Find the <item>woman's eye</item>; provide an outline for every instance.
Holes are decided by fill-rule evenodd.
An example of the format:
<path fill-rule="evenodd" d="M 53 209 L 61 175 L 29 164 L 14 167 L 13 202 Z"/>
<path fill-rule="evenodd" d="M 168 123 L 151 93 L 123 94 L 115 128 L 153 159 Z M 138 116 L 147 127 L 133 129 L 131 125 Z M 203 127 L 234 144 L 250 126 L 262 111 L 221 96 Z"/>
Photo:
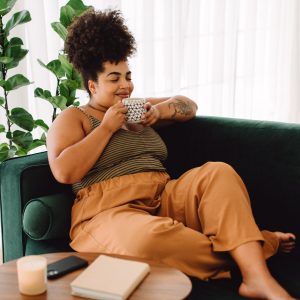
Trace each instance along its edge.
<path fill-rule="evenodd" d="M 131 81 L 133 79 L 129 78 L 126 78 L 126 80 Z"/>
<path fill-rule="evenodd" d="M 116 82 L 120 79 L 116 78 L 118 79 L 111 79 L 112 82 Z"/>

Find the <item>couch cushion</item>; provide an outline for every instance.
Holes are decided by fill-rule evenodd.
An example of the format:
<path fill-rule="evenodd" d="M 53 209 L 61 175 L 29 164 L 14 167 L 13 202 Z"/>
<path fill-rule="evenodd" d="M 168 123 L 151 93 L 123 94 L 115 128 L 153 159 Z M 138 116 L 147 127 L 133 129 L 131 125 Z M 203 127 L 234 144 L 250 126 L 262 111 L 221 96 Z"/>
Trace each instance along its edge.
<path fill-rule="evenodd" d="M 34 240 L 41 240 L 58 239 L 62 238 L 64 239 L 68 238 L 70 225 L 70 213 L 73 201 L 73 200 L 68 194 L 64 193 L 59 193 L 61 194 L 56 194 L 32 199 L 25 205 L 23 213 L 22 223 L 23 229 L 27 236 Z"/>

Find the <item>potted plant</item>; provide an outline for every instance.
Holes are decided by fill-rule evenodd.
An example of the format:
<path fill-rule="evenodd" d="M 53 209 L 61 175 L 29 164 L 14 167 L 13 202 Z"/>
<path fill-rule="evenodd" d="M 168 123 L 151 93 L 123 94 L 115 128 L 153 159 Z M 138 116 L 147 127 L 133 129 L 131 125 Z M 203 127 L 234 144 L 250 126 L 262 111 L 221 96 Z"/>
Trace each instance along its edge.
<path fill-rule="evenodd" d="M 15 156 L 25 155 L 34 148 L 45 145 L 45 134 L 43 133 L 39 139 L 33 139 L 32 131 L 37 127 L 41 127 L 43 130 L 47 130 L 47 125 L 41 120 L 34 120 L 32 116 L 28 111 L 21 107 L 10 107 L 9 102 L 9 96 L 12 91 L 27 85 L 31 83 L 24 75 L 20 74 L 9 76 L 10 71 L 18 66 L 20 61 L 26 56 L 28 50 L 23 48 L 23 42 L 21 38 L 17 37 L 11 37 L 11 31 L 15 26 L 29 22 L 31 19 L 30 13 L 25 10 L 14 13 L 4 25 L 3 17 L 11 11 L 17 0 L 1 0 L 0 3 L 0 93 L 0 107 L 4 112 L 6 120 L 5 124 L 0 124 L 1 139 L 4 140 L 0 145 L 0 162 L 8 158 Z"/>
<path fill-rule="evenodd" d="M 47 101 L 53 106 L 52 120 L 53 122 L 58 112 L 57 110 L 63 110 L 69 106 L 73 105 L 78 106 L 79 102 L 76 96 L 76 92 L 78 89 L 82 89 L 82 84 L 80 75 L 69 62 L 67 57 L 62 51 L 58 54 L 58 58 L 53 60 L 46 64 L 40 60 L 38 60 L 41 66 L 52 72 L 56 79 L 57 84 L 55 92 L 51 93 L 49 90 L 45 90 L 39 87 L 34 90 L 34 95 Z M 67 34 L 67 28 L 71 23 L 74 17 L 78 16 L 91 7 L 86 5 L 80 0 L 70 0 L 67 4 L 60 9 L 60 17 L 59 22 L 53 22 L 51 25 L 54 31 L 65 41 Z"/>

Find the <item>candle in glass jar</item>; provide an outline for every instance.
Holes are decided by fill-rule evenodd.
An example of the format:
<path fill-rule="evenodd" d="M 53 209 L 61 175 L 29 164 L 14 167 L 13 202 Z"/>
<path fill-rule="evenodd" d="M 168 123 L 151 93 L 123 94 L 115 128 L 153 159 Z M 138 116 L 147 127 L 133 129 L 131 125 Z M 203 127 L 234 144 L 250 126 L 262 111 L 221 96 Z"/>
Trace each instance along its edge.
<path fill-rule="evenodd" d="M 32 255 L 30 256 L 26 256 L 21 258 L 17 260 L 17 269 L 19 290 L 22 294 L 29 295 L 36 295 L 41 294 L 46 291 L 47 283 L 47 262 L 46 258 L 38 255 Z"/>

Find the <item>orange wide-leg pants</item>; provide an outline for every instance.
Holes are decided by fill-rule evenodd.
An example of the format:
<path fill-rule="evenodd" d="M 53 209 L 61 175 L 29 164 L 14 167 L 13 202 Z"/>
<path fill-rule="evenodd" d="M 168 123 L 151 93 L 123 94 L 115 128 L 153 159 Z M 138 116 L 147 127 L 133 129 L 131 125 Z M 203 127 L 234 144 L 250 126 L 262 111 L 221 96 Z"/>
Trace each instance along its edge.
<path fill-rule="evenodd" d="M 72 209 L 72 221 L 70 233 L 71 241 L 70 245 L 74 250 L 82 252 L 97 252 L 118 254 L 157 260 L 178 269 L 189 275 L 205 280 L 230 276 L 229 272 L 232 260 L 227 252 L 249 241 L 261 241 L 266 259 L 276 253 L 279 243 L 274 233 L 267 231 L 260 231 L 257 226 L 253 217 L 248 194 L 240 177 L 229 165 L 219 162 L 209 162 L 200 167 L 190 170 L 177 179 L 171 181 L 167 174 L 162 172 L 147 172 L 117 177 L 94 184 L 79 191 Z"/>

